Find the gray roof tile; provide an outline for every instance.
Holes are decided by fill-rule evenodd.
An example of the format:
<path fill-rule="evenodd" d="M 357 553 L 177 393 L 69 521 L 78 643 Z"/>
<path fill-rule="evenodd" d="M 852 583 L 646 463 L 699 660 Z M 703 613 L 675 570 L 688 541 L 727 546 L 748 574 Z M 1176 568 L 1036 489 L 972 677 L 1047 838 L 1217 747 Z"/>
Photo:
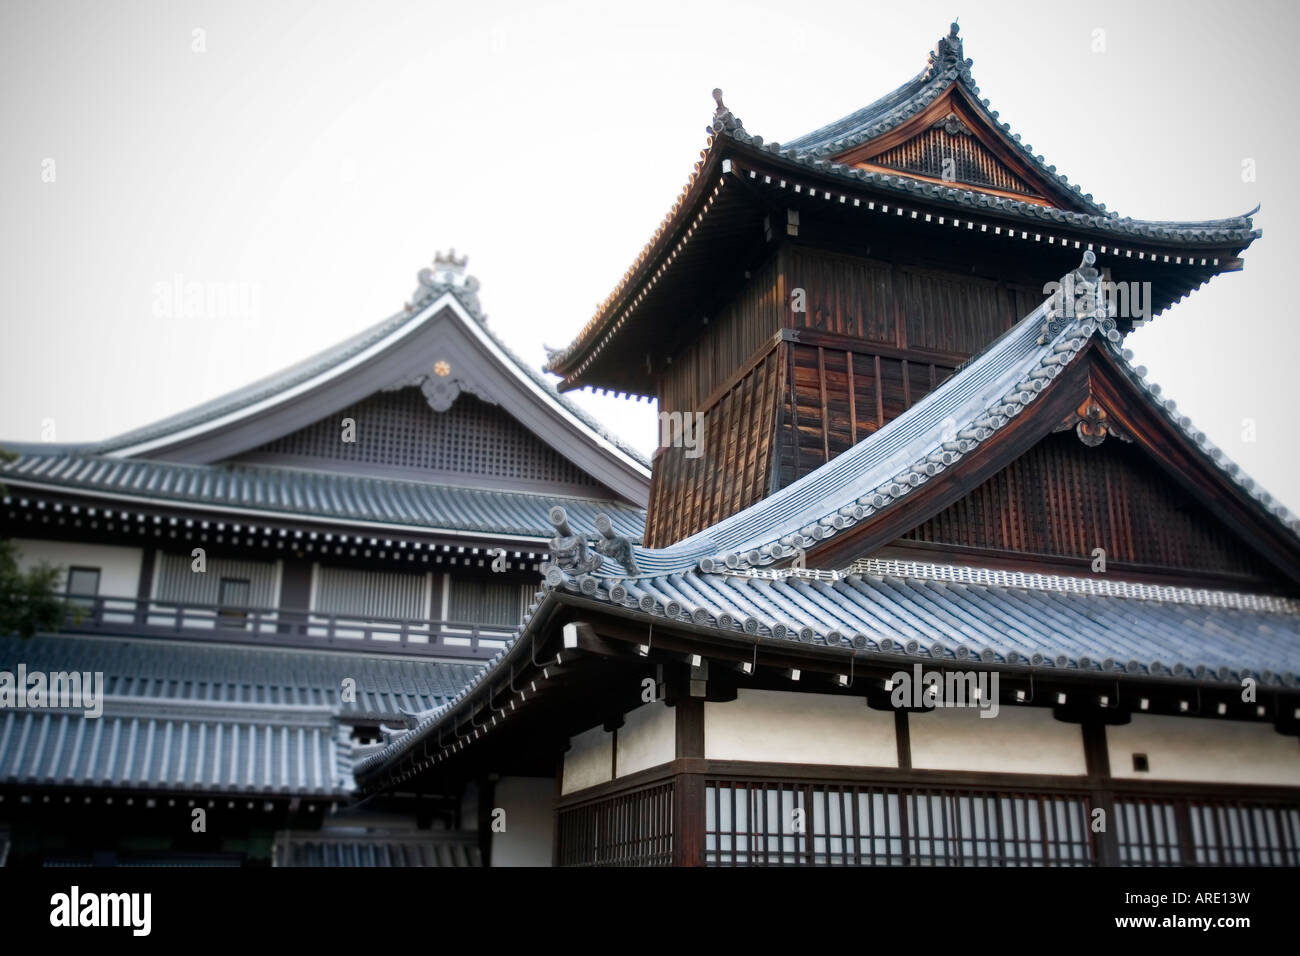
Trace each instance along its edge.
<path fill-rule="evenodd" d="M 198 465 L 64 453 L 48 454 L 27 453 L 9 464 L 0 464 L 0 483 L 8 482 L 16 494 L 20 480 L 56 490 L 140 495 L 153 501 L 238 508 L 287 516 L 306 515 L 348 521 L 400 524 L 419 529 L 518 535 L 547 538 L 553 533 L 546 514 L 555 501 L 555 495 L 459 487 L 433 483 L 266 466 Z M 641 537 L 645 514 L 637 507 L 616 501 L 573 498 L 565 506 L 591 526 L 598 513 L 607 513 L 622 535 Z"/>

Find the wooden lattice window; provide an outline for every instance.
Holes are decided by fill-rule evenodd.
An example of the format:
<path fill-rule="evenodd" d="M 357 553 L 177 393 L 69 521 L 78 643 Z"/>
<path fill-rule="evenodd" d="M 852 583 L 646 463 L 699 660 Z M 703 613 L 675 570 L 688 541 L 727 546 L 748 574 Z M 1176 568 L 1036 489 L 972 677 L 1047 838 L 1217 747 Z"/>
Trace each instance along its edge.
<path fill-rule="evenodd" d="M 705 861 L 707 865 L 861 865 L 1087 866 L 1094 862 L 1094 847 L 1087 824 L 1088 802 L 1084 794 L 1011 792 L 880 787 L 851 784 L 709 780 L 706 791 Z"/>
<path fill-rule="evenodd" d="M 1033 196 L 1039 195 L 1024 180 L 1009 170 L 972 136 L 964 133 L 950 133 L 941 128 L 931 128 L 924 133 L 879 155 L 873 163 L 936 178 Z"/>
<path fill-rule="evenodd" d="M 373 618 L 424 620 L 429 618 L 430 579 L 428 574 L 391 571 L 371 571 L 347 568 L 320 567 L 317 571 L 314 610 L 323 613 L 366 619 Z"/>
<path fill-rule="evenodd" d="M 1300 866 L 1300 806 L 1262 802 L 1221 799 L 1132 797 L 1116 801 L 1115 809 L 1120 861 L 1123 865 L 1274 866 Z"/>
<path fill-rule="evenodd" d="M 525 608 L 536 592 L 534 585 L 523 585 L 513 582 L 471 577 L 449 577 L 448 582 L 448 618 L 450 622 L 513 628 L 520 623 Z"/>
<path fill-rule="evenodd" d="M 673 864 L 673 785 L 667 782 L 561 810 L 558 815 L 559 865 L 564 866 L 665 866 Z"/>

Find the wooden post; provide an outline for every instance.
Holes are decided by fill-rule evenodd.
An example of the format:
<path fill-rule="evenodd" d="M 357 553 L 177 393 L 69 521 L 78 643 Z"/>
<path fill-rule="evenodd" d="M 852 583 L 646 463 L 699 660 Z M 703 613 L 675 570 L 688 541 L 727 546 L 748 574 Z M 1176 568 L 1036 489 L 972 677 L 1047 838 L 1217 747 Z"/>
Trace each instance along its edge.
<path fill-rule="evenodd" d="M 1096 864 L 1102 866 L 1116 866 L 1120 864 L 1117 834 L 1117 818 L 1113 791 L 1110 786 L 1109 758 L 1104 724 L 1098 720 L 1087 720 L 1081 724 L 1091 807 L 1087 821 L 1093 840 L 1096 853 Z M 1104 831 L 1092 832 L 1092 810 L 1104 810 Z"/>
<path fill-rule="evenodd" d="M 706 797 L 704 776 L 699 773 L 682 773 L 675 776 L 673 794 L 673 865 L 696 867 L 704 865 L 704 840 Z M 704 702 L 701 698 L 685 697 L 676 706 L 676 758 L 704 758 Z"/>

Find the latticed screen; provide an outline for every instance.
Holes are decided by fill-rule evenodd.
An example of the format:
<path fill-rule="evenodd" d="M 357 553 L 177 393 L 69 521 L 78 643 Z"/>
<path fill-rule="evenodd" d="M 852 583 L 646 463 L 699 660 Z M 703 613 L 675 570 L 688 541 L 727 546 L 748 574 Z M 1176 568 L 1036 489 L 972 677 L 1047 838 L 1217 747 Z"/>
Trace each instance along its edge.
<path fill-rule="evenodd" d="M 276 561 L 242 561 L 207 558 L 205 573 L 195 573 L 190 554 L 159 554 L 156 570 L 156 586 L 154 600 L 167 603 L 209 605 L 218 605 L 224 602 L 233 603 L 233 593 L 229 584 L 223 593 L 222 582 L 241 581 L 246 585 L 240 591 L 239 607 L 274 608 L 279 602 Z"/>
<path fill-rule="evenodd" d="M 950 178 L 959 182 L 1032 195 L 1037 195 L 1024 181 L 1006 168 L 970 135 L 951 134 L 942 129 L 932 128 L 921 135 L 881 154 L 874 161 L 879 164 L 941 178 L 947 173 Z"/>
<path fill-rule="evenodd" d="M 1121 863 L 1131 865 L 1300 866 L 1300 807 L 1263 803 L 1250 803 L 1227 800 L 1130 798 L 1116 802 L 1117 830 Z"/>
<path fill-rule="evenodd" d="M 673 784 L 662 784 L 592 802 L 560 811 L 558 815 L 559 841 L 559 864 L 563 866 L 665 866 L 672 864 L 673 815 Z"/>
<path fill-rule="evenodd" d="M 424 620 L 429 618 L 430 580 L 428 574 L 321 567 L 317 572 L 314 610 L 322 613 L 353 616 L 363 618 L 383 618 Z"/>
<path fill-rule="evenodd" d="M 499 626 L 512 628 L 521 622 L 524 609 L 535 593 L 535 588 L 530 585 L 479 578 L 449 577 L 448 582 L 448 620 L 452 622 Z"/>
<path fill-rule="evenodd" d="M 1094 858 L 1085 796 L 1066 794 L 997 793 L 784 782 L 709 781 L 707 789 L 705 862 L 710 865 L 1090 865 Z"/>
<path fill-rule="evenodd" d="M 253 450 L 246 456 L 248 460 L 317 459 L 426 472 L 454 473 L 595 487 L 596 482 L 518 423 L 505 408 L 484 402 L 472 395 L 461 394 L 447 412 L 434 412 L 418 388 L 412 387 L 378 394 L 322 420 Z M 346 417 L 355 421 L 355 441 L 343 442 L 342 422 Z"/>

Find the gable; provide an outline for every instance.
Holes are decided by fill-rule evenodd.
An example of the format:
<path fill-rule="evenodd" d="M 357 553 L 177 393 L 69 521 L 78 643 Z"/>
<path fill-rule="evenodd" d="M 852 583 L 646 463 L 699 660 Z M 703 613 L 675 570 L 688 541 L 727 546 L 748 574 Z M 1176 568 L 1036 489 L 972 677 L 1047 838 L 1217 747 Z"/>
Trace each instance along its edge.
<path fill-rule="evenodd" d="M 272 440 L 230 461 L 241 464 L 269 464 L 425 480 L 436 478 L 454 483 L 521 488 L 610 496 L 608 489 L 526 429 L 504 408 L 463 392 L 431 402 L 419 387 L 407 386 L 376 393 L 293 432 Z M 344 441 L 344 421 L 350 419 L 354 424 L 350 441 Z"/>
<path fill-rule="evenodd" d="M 957 84 L 910 119 L 887 132 L 832 157 L 834 162 L 874 171 L 906 175 L 939 184 L 976 190 L 1028 203 L 1084 212 L 1083 204 L 1020 157 L 1020 149 Z"/>
<path fill-rule="evenodd" d="M 1300 580 L 1300 541 L 1267 501 L 1250 493 L 1251 484 L 1231 477 L 1237 470 L 1184 421 L 1178 426 L 1143 387 L 1112 345 L 1091 338 L 1074 361 L 1008 422 L 949 468 L 922 482 L 904 501 L 811 549 L 809 563 L 830 568 L 902 547 L 950 554 L 968 548 L 983 562 L 1069 566 L 1090 571 L 1094 548 L 1105 548 L 1108 573 L 1216 582 L 1219 587 L 1242 586 L 1293 591 Z"/>
<path fill-rule="evenodd" d="M 995 154 L 981 143 L 964 123 L 952 113 L 912 139 L 884 151 L 874 158 L 873 162 L 880 166 L 943 182 L 951 182 L 999 192 L 1019 194 L 1027 200 L 1043 200 L 1041 194 L 1022 177 L 1002 163 Z"/>
<path fill-rule="evenodd" d="M 1247 543 L 1224 526 L 1214 513 L 1175 483 L 1135 445 L 1113 434 L 1092 448 L 1072 429 L 1048 436 L 962 498 L 901 536 L 898 545 L 919 544 L 941 549 L 949 555 L 957 551 L 1033 565 L 1058 562 L 1090 569 L 1095 548 L 1104 548 L 1108 572 L 1189 575 L 1255 584 L 1274 583 L 1275 574 Z"/>
<path fill-rule="evenodd" d="M 639 454 L 604 431 L 595 420 L 560 396 L 548 381 L 508 350 L 489 329 L 477 303 L 477 281 L 462 275 L 463 261 L 439 258 L 434 270 L 421 270 L 419 288 L 405 310 L 338 345 L 282 372 L 180 414 L 93 447 L 117 457 L 206 465 L 237 460 L 309 427 L 331 414 L 339 415 L 380 392 L 418 384 L 434 409 L 446 408 L 464 391 L 509 410 L 509 416 L 555 454 L 549 456 L 551 473 L 560 468 L 556 457 L 573 463 L 589 479 L 578 483 L 587 493 L 593 485 L 612 491 L 612 497 L 643 507 L 649 493 L 649 467 Z M 551 476 L 544 480 L 558 490 Z"/>

